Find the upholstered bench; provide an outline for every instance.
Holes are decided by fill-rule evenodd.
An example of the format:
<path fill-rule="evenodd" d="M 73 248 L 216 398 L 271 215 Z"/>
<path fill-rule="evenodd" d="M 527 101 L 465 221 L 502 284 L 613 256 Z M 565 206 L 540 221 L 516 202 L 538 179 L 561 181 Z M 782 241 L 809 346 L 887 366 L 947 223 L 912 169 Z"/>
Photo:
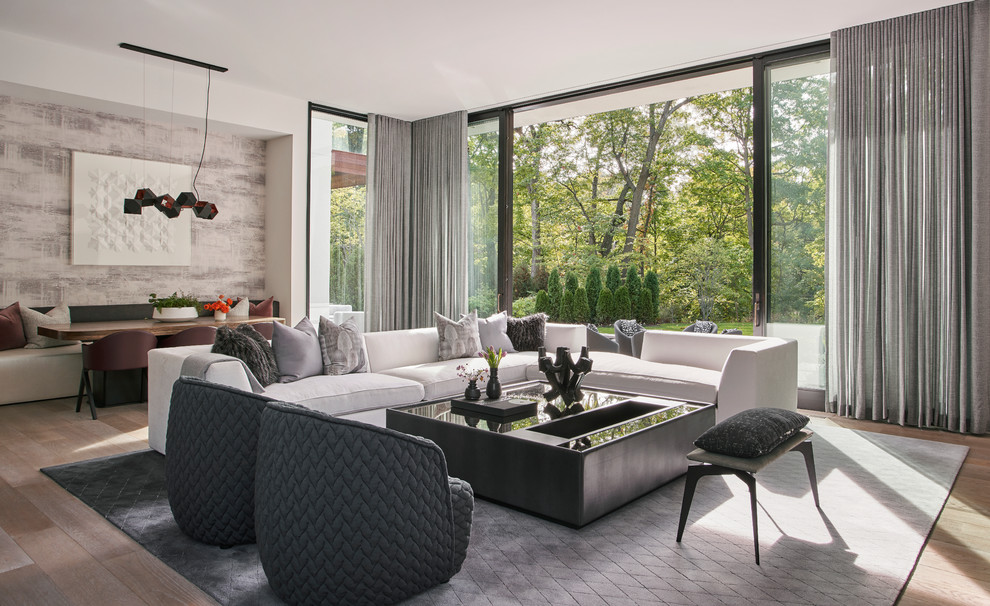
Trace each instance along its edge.
<path fill-rule="evenodd" d="M 802 427 L 808 422 L 808 418 L 794 412 L 760 408 L 741 413 L 717 425 L 704 434 L 695 442 L 695 446 L 704 445 L 720 452 L 699 447 L 688 454 L 686 458 L 699 464 L 689 466 L 685 486 L 676 541 L 681 542 L 697 483 L 701 477 L 711 475 L 735 475 L 747 484 L 750 494 L 756 565 L 760 564 L 759 549 L 756 483 L 754 475 L 790 451 L 797 451 L 803 454 L 810 480 L 815 505 L 820 508 L 816 473 L 811 438 L 814 433 Z"/>

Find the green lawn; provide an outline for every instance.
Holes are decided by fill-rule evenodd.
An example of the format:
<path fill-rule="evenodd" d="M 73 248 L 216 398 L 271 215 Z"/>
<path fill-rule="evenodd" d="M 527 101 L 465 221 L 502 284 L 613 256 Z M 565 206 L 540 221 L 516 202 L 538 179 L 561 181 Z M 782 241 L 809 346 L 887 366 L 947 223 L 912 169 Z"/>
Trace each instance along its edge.
<path fill-rule="evenodd" d="M 726 322 L 724 323 L 717 323 L 718 327 L 718 332 L 728 329 L 740 329 L 744 335 L 753 335 L 753 326 L 751 322 Z M 650 330 L 658 330 L 681 331 L 689 324 L 671 323 L 666 324 L 652 325 L 645 327 Z M 607 326 L 599 326 L 599 332 L 603 334 L 614 334 L 614 328 L 611 325 Z"/>

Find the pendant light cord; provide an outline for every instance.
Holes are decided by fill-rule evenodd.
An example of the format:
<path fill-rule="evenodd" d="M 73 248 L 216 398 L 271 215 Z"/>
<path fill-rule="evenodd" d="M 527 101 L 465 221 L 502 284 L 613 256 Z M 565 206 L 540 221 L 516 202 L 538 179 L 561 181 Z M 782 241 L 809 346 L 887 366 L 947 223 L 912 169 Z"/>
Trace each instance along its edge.
<path fill-rule="evenodd" d="M 208 77 L 208 81 L 206 99 L 205 122 L 204 127 L 204 141 L 200 160 L 193 180 L 192 187 L 197 199 L 200 199 L 200 195 L 196 186 L 196 182 L 204 161 L 208 135 L 208 126 L 209 104 L 210 96 L 211 70 L 207 69 Z"/>

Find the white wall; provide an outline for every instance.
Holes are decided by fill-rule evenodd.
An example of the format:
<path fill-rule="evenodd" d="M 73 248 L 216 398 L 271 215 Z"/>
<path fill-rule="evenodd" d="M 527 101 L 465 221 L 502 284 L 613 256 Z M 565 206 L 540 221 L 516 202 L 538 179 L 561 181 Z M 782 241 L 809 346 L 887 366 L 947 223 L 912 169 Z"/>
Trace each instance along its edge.
<path fill-rule="evenodd" d="M 0 81 L 39 89 L 53 93 L 53 99 L 65 103 L 75 96 L 83 98 L 78 104 L 125 115 L 164 118 L 174 114 L 176 123 L 202 122 L 205 105 L 206 74 L 204 70 L 111 47 L 104 54 L 0 31 Z M 305 315 L 307 156 L 308 110 L 307 101 L 234 84 L 222 74 L 213 74 L 210 95 L 210 123 L 213 128 L 270 139 L 266 155 L 268 167 L 277 167 L 266 190 L 266 289 L 282 303 L 281 313 L 294 323 Z"/>

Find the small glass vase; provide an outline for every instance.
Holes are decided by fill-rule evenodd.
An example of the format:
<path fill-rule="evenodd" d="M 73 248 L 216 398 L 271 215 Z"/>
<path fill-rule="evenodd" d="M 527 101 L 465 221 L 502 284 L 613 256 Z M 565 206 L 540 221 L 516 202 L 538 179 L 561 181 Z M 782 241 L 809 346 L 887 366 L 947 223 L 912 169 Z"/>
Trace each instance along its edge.
<path fill-rule="evenodd" d="M 489 379 L 486 385 L 486 393 L 487 399 L 491 400 L 500 399 L 502 392 L 502 388 L 498 376 L 498 367 L 491 367 L 490 372 Z"/>
<path fill-rule="evenodd" d="M 227 316 L 227 312 L 218 311 L 214 311 L 214 319 L 219 322 L 226 321 Z"/>
<path fill-rule="evenodd" d="M 477 385 L 477 380 L 470 380 L 468 386 L 465 391 L 464 396 L 465 400 L 479 400 L 481 396 L 481 392 Z"/>

